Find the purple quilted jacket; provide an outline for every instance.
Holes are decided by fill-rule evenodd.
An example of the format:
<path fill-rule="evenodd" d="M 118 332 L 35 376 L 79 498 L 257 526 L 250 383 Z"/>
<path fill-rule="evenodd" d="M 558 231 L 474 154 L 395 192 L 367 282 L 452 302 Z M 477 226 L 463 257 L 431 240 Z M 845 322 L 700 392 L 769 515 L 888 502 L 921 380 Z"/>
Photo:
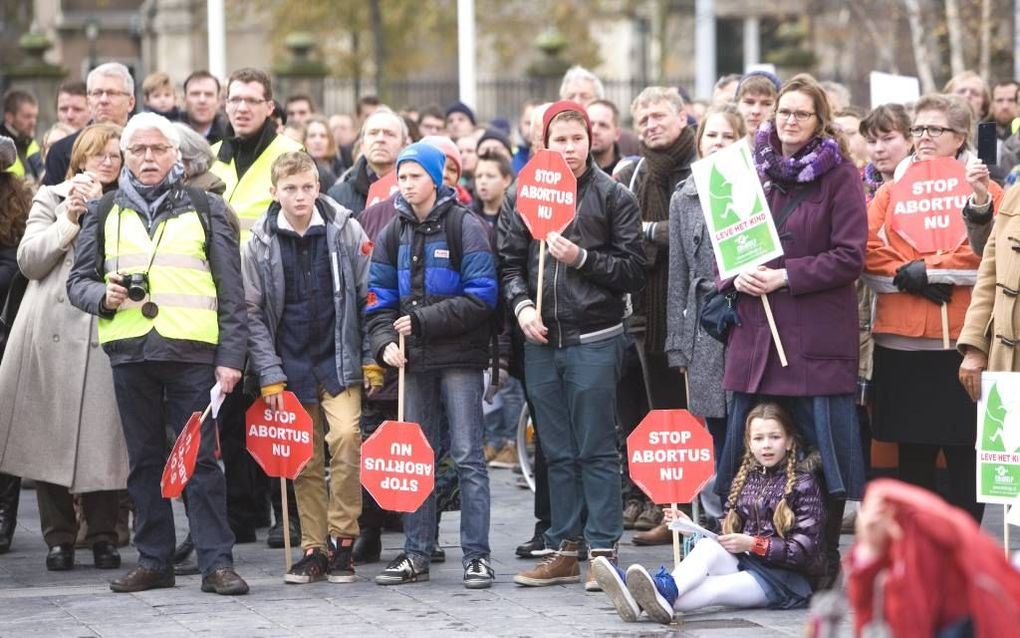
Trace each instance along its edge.
<path fill-rule="evenodd" d="M 783 495 L 786 483 L 785 463 L 769 470 L 755 463 L 734 506 L 743 521 L 743 533 L 752 536 L 761 536 L 769 539 L 768 551 L 762 559 L 771 566 L 784 568 L 806 573 L 815 573 L 819 568 L 824 556 L 825 509 L 816 472 L 819 463 L 817 453 L 813 453 L 798 463 L 794 487 L 788 502 L 795 515 L 795 523 L 783 539 L 776 533 L 773 522 L 773 513 Z"/>

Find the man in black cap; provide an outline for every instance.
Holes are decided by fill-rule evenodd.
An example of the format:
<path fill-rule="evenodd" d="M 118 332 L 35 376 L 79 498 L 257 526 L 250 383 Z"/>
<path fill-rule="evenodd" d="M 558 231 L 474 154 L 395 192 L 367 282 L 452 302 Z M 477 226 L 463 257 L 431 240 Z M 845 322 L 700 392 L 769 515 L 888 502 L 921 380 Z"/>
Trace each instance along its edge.
<path fill-rule="evenodd" d="M 456 101 L 447 107 L 445 115 L 447 132 L 452 139 L 456 140 L 462 137 L 470 135 L 474 133 L 476 126 L 476 118 L 474 113 L 471 108 L 461 101 Z"/>

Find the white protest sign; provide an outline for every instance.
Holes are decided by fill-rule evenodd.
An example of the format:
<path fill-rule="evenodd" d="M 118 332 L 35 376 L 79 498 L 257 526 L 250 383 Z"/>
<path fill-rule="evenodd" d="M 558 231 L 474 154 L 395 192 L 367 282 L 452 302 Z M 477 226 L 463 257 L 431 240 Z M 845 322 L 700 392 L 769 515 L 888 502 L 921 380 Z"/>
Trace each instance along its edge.
<path fill-rule="evenodd" d="M 976 446 L 977 458 L 977 502 L 1013 505 L 1020 496 L 1020 373 L 1008 372 L 984 372 L 982 376 L 982 397 L 978 404 L 978 421 Z"/>
<path fill-rule="evenodd" d="M 728 279 L 783 255 L 783 250 L 746 139 L 718 151 L 706 158 L 693 163 L 691 167 L 721 278 Z"/>
<path fill-rule="evenodd" d="M 872 109 L 887 103 L 904 104 L 915 102 L 920 98 L 920 85 L 917 77 L 897 75 L 874 71 L 869 76 L 870 83 L 871 105 Z"/>

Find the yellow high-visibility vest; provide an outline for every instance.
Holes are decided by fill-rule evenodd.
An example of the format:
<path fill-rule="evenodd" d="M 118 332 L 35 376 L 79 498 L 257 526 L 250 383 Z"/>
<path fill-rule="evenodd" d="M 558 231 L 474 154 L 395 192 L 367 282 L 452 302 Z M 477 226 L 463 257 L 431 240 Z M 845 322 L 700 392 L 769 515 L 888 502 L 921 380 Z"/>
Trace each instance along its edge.
<path fill-rule="evenodd" d="M 111 273 L 135 273 L 148 271 L 148 296 L 141 301 L 124 300 L 111 319 L 99 318 L 98 330 L 101 343 L 144 336 L 154 329 L 165 338 L 218 344 L 217 292 L 205 251 L 206 233 L 197 211 L 191 210 L 160 222 L 151 238 L 141 215 L 133 210 L 114 205 L 106 219 L 104 227 L 104 264 L 108 279 Z M 146 302 L 155 303 L 159 310 L 154 318 L 143 316 L 142 309 Z"/>
<path fill-rule="evenodd" d="M 285 153 L 304 150 L 302 145 L 284 135 L 277 135 L 269 145 L 259 156 L 239 180 L 237 174 L 235 161 L 233 157 L 228 164 L 216 159 L 210 170 L 227 185 L 223 197 L 238 216 L 240 224 L 240 245 L 244 245 L 251 236 L 250 230 L 256 222 L 266 211 L 273 200 L 269 190 L 271 185 L 271 167 L 276 158 Z M 213 155 L 217 156 L 222 142 L 218 142 L 212 146 Z"/>
<path fill-rule="evenodd" d="M 6 170 L 18 176 L 24 178 L 26 170 L 21 160 L 20 155 L 16 154 L 14 163 Z M 41 149 L 35 140 L 32 140 L 27 148 L 25 156 L 27 158 L 39 153 Z"/>

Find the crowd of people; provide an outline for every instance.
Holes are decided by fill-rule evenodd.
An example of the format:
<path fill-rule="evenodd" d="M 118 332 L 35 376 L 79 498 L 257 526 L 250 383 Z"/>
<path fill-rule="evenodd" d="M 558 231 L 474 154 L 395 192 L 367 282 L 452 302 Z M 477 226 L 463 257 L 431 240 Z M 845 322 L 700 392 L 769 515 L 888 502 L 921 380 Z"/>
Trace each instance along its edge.
<path fill-rule="evenodd" d="M 233 565 L 232 548 L 269 526 L 268 545 L 281 548 L 285 531 L 300 541 L 302 556 L 284 576 L 285 583 L 354 582 L 365 565 L 382 560 L 381 531 L 402 529 L 405 547 L 374 577 L 379 586 L 428 581 L 430 564 L 447 558 L 437 539 L 442 512 L 459 509 L 464 587 L 492 587 L 489 469 L 517 466 L 517 419 L 525 408 L 534 424 L 535 533 L 515 550 L 520 559 L 535 559 L 512 578 L 525 588 L 583 582 L 587 591 L 605 591 L 622 619 L 672 622 L 675 613 L 711 606 L 797 608 L 846 577 L 859 624 L 874 620 L 875 576 L 896 566 L 895 578 L 920 580 L 928 567 L 897 549 L 908 526 L 932 548 L 946 540 L 918 523 L 909 488 L 882 482 L 857 513 L 857 542 L 848 557 L 838 553 L 846 503 L 864 498 L 872 440 L 898 443 L 898 479 L 936 493 L 938 457 L 946 459 L 945 516 L 961 535 L 978 537 L 984 507 L 976 498 L 975 409 L 983 370 L 1019 371 L 1016 177 L 1020 172 L 1018 82 L 988 83 L 969 71 L 915 102 L 858 110 L 845 87 L 801 74 L 784 81 L 765 70 L 720 78 L 710 101 L 691 100 L 677 87 L 647 86 L 625 110 L 606 98 L 599 77 L 578 66 L 565 73 L 558 101 L 526 101 L 514 123 L 498 117 L 482 125 L 466 103 L 398 110 L 365 96 L 352 114 L 321 114 L 309 95 L 274 96 L 272 78 L 261 69 L 238 69 L 224 82 L 204 70 L 191 73 L 180 92 L 165 72 L 144 78 L 137 109 L 135 80 L 121 63 L 106 63 L 59 89 L 55 125 L 36 139 L 39 103 L 25 90 L 7 92 L 0 138 L 0 297 L 4 304 L 0 396 L 0 554 L 11 547 L 22 479 L 34 481 L 50 571 L 73 569 L 76 548 L 91 548 L 96 568 L 117 569 L 129 537 L 140 555 L 134 568 L 110 582 L 115 593 L 172 587 L 178 574 L 201 573 L 201 590 L 231 596 L 249 591 Z M 669 523 L 694 513 L 653 504 L 627 476 L 623 441 L 650 410 L 685 408 L 703 420 L 713 439 L 717 474 L 699 497 L 706 534 L 673 570 L 618 567 L 618 544 L 628 528 L 637 546 L 671 543 Z M 782 244 L 782 257 L 729 279 L 720 279 L 691 164 L 737 142 L 748 145 Z M 360 485 L 360 445 L 383 421 L 397 419 L 397 371 L 403 369 L 407 421 L 419 423 L 436 453 L 436 488 L 415 513 L 385 512 Z M 933 254 L 900 232 L 894 210 L 896 185 L 916 162 L 957 161 L 966 175 L 965 240 Z M 313 419 L 313 458 L 288 486 L 290 512 L 245 448 L 245 413 L 258 396 L 278 410 L 291 391 Z M 516 175 L 541 148 L 561 154 L 577 181 L 576 217 L 542 249 L 516 209 Z M 1006 595 L 978 606 L 884 587 L 885 613 L 925 613 L 935 631 L 1017 618 L 1019 577 L 981 544 L 981 559 L 997 566 L 990 588 Z M 182 496 L 189 530 L 178 530 L 159 483 L 170 446 L 191 414 L 208 405 L 211 387 L 225 399 L 217 417 L 203 422 L 196 466 Z M 988 165 L 973 151 L 976 124 L 995 122 L 998 154 Z M 372 184 L 393 178 L 398 192 L 370 202 Z M 772 318 L 784 337 L 785 361 L 773 345 Z"/>

